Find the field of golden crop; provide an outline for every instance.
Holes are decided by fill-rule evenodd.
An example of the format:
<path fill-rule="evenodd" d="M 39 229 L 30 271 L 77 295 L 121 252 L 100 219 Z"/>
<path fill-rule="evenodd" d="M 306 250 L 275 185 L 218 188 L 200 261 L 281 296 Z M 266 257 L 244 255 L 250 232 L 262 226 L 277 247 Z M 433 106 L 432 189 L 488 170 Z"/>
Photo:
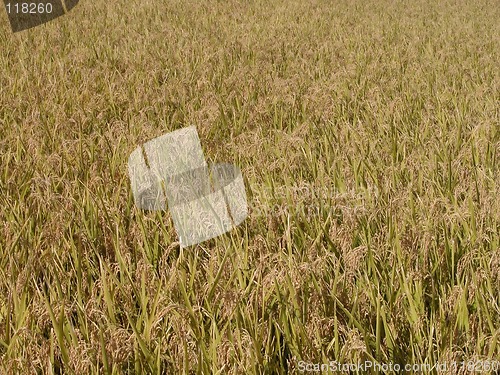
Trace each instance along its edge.
<path fill-rule="evenodd" d="M 335 361 L 342 365 L 368 361 L 380 364 L 448 364 L 447 373 L 459 373 L 463 361 L 489 373 L 500 367 L 500 36 L 500 4 L 498 0 L 274 0 L 156 0 L 82 1 L 72 12 L 44 25 L 13 35 L 3 8 L 0 14 L 0 374 L 294 374 Z M 169 212 L 144 212 L 134 206 L 127 170 L 127 157 L 140 143 L 190 125 L 196 125 L 208 164 L 222 161 L 237 164 L 244 174 L 250 210 L 247 220 L 233 232 L 181 251 Z"/>

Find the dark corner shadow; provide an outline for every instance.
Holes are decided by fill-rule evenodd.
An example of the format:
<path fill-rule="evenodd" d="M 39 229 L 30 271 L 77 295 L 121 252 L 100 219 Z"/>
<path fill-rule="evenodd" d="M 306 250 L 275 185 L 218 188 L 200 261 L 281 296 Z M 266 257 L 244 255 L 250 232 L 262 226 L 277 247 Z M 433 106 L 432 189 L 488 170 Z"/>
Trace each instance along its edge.
<path fill-rule="evenodd" d="M 64 5 L 62 0 L 37 0 L 36 2 L 28 0 L 4 0 L 4 3 L 11 27 L 14 33 L 26 30 L 43 24 L 53 20 L 63 15 L 72 9 L 78 4 L 79 0 L 65 0 Z"/>
<path fill-rule="evenodd" d="M 66 9 L 68 12 L 74 8 L 79 2 L 81 0 L 65 0 Z"/>

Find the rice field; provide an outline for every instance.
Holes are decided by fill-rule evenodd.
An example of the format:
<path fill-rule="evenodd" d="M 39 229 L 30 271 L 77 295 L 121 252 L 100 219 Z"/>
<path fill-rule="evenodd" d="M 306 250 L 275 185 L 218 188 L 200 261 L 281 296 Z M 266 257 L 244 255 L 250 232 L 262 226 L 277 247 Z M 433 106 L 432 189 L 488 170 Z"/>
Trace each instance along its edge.
<path fill-rule="evenodd" d="M 498 373 L 500 369 L 500 239 L 500 3 L 496 0 L 366 0 L 252 0 L 82 1 L 69 13 L 46 24 L 13 34 L 5 10 L 0 10 L 0 374 L 264 374 L 339 373 L 333 364 L 343 364 L 344 373 L 403 373 L 387 365 L 421 365 L 423 370 L 405 373 Z M 242 169 L 250 214 L 236 230 L 198 245 L 181 249 L 169 212 L 145 212 L 135 206 L 126 167 L 129 154 L 139 145 L 160 135 L 195 124 L 208 163 L 228 162 Z M 379 368 L 347 369 L 348 364 L 377 363 Z"/>

